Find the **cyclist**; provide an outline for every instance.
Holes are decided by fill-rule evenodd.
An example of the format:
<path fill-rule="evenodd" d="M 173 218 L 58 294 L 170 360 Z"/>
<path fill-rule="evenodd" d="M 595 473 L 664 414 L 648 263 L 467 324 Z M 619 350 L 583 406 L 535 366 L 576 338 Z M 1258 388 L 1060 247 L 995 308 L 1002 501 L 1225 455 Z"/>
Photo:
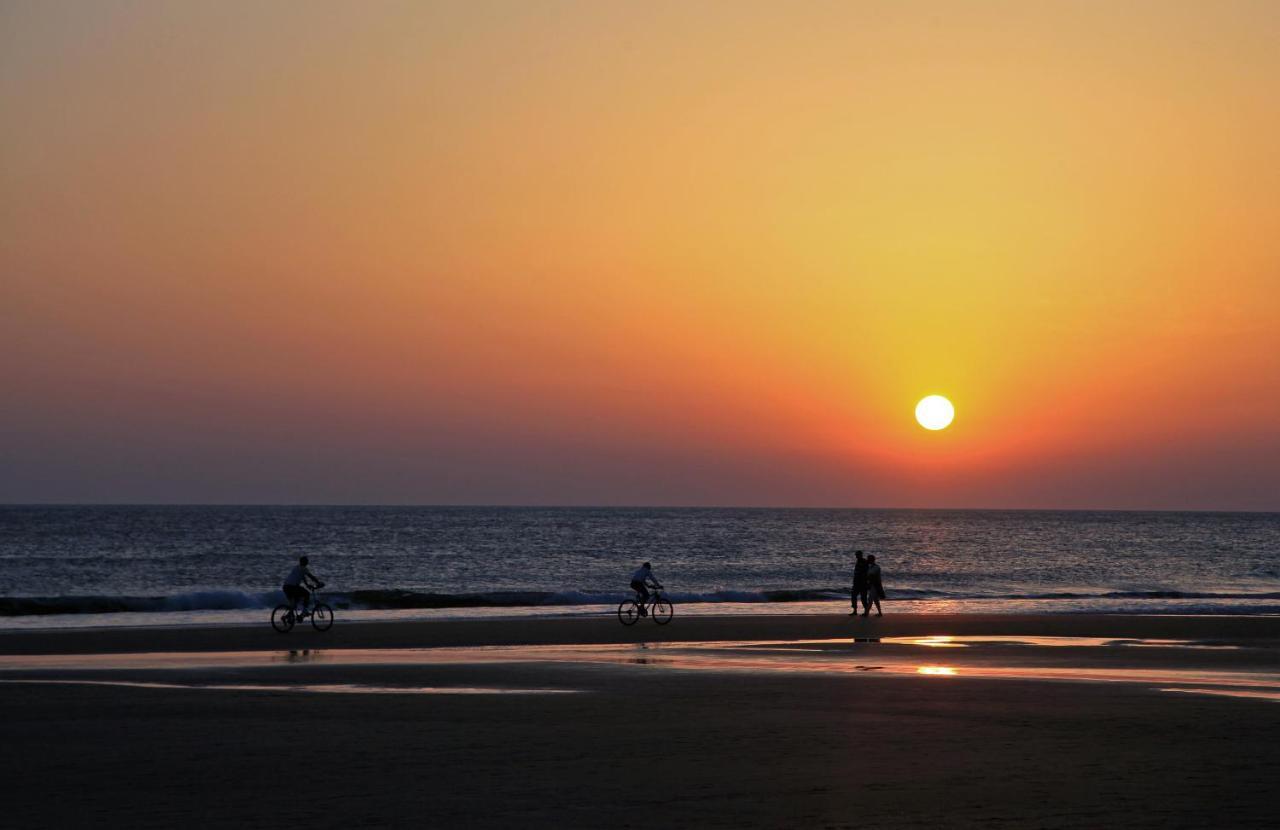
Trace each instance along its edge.
<path fill-rule="evenodd" d="M 659 590 L 663 587 L 653 575 L 650 562 L 644 562 L 642 566 L 634 572 L 631 579 L 630 586 L 638 595 L 639 612 L 641 616 L 647 616 L 646 604 L 650 596 L 649 586 Z"/>
<path fill-rule="evenodd" d="M 300 556 L 297 565 L 292 568 L 285 580 L 283 590 L 287 598 L 296 608 L 299 601 L 302 605 L 302 613 L 306 612 L 311 595 L 307 588 L 318 589 L 325 585 L 308 569 L 309 559 L 305 556 Z"/>

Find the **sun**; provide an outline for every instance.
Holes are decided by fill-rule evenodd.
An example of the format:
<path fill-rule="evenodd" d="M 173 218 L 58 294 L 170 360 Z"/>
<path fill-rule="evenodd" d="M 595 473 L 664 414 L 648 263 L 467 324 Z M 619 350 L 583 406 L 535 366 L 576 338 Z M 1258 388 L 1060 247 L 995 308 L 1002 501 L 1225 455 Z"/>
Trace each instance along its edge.
<path fill-rule="evenodd" d="M 929 430 L 943 430 L 952 423 L 955 412 L 952 403 L 945 397 L 938 395 L 929 395 L 918 402 L 915 411 L 915 416 L 920 425 Z"/>

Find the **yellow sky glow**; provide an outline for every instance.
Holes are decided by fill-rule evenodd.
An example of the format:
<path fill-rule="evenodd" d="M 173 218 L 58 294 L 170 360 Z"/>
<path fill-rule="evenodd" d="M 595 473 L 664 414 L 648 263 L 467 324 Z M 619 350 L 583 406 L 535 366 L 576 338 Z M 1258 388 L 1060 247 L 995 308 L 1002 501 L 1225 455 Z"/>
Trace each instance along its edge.
<path fill-rule="evenodd" d="M 0 425 L 13 458 L 0 500 L 226 499 L 994 506 L 1280 507 L 1280 50 L 1280 11 L 1268 2 L 1006 3 L 237 3 L 103 4 L 4 3 L 0 23 L 0 377 L 11 401 Z M 914 402 L 942 389 L 963 415 L 944 433 L 928 434 L 913 422 Z"/>

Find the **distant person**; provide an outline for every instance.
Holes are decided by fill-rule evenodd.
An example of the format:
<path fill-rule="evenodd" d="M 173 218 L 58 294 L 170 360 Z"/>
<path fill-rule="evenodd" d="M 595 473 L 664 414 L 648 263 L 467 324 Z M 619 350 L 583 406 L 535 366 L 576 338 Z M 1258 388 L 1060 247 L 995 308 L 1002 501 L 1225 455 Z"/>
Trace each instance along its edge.
<path fill-rule="evenodd" d="M 652 568 L 650 562 L 644 562 L 641 567 L 634 572 L 631 579 L 630 586 L 638 594 L 641 616 L 647 616 L 646 604 L 650 596 L 648 588 L 662 589 L 662 585 L 658 583 L 652 572 Z"/>
<path fill-rule="evenodd" d="M 855 562 L 851 595 L 851 616 L 857 616 L 860 598 L 865 605 L 866 600 L 868 563 L 862 550 L 856 550 L 855 555 Z"/>
<path fill-rule="evenodd" d="M 296 607 L 299 601 L 302 605 L 302 611 L 306 612 L 311 596 L 309 589 L 315 589 L 325 586 L 308 568 L 309 560 L 307 556 L 302 556 L 288 574 L 282 587 L 287 599 Z"/>
<path fill-rule="evenodd" d="M 875 555 L 870 555 L 867 559 L 868 565 L 866 579 L 866 587 L 862 597 L 864 608 L 863 616 L 868 616 L 872 604 L 876 606 L 877 616 L 882 616 L 880 600 L 886 597 L 882 584 L 881 567 L 877 564 Z"/>

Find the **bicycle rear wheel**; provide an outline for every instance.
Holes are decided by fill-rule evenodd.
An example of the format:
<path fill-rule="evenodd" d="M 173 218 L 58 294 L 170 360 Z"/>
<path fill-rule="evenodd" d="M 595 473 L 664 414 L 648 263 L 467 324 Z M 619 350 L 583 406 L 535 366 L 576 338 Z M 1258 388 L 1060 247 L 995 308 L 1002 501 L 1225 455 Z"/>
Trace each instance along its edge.
<path fill-rule="evenodd" d="M 673 618 L 673 607 L 672 603 L 664 598 L 659 598 L 653 604 L 651 610 L 651 615 L 653 620 L 656 624 L 663 625 L 667 624 Z"/>
<path fill-rule="evenodd" d="M 314 628 L 319 631 L 326 631 L 332 627 L 334 619 L 333 611 L 327 604 L 319 603 L 314 607 L 311 620 Z"/>
<path fill-rule="evenodd" d="M 617 613 L 620 621 L 624 626 L 629 626 L 634 624 L 638 621 L 640 614 L 640 610 L 638 605 L 635 600 L 625 600 L 619 605 Z"/>
<path fill-rule="evenodd" d="M 271 616 L 271 623 L 273 628 L 280 633 L 288 633 L 294 626 L 296 621 L 293 609 L 291 605 L 281 604 L 274 609 Z"/>

